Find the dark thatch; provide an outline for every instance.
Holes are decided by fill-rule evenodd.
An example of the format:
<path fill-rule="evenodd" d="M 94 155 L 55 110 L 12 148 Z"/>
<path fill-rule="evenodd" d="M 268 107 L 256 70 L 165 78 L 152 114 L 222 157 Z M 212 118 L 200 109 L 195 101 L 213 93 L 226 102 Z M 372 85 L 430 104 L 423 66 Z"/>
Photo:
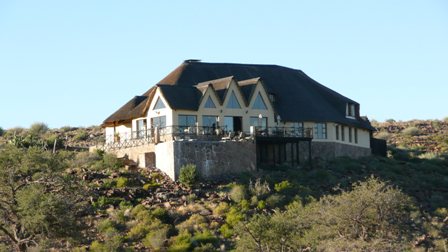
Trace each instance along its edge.
<path fill-rule="evenodd" d="M 240 64 L 222 63 L 208 63 L 196 61 L 186 61 L 157 83 L 173 109 L 181 109 L 196 110 L 200 99 L 201 91 L 192 87 L 201 84 L 206 85 L 212 80 L 216 81 L 221 79 L 214 89 L 222 100 L 225 94 L 225 89 L 219 89 L 230 77 L 241 83 L 240 89 L 246 100 L 252 95 L 254 84 L 258 79 L 262 80 L 267 92 L 275 96 L 274 109 L 280 116 L 282 121 L 299 121 L 332 122 L 354 126 L 370 130 L 374 130 L 369 121 L 360 117 L 358 103 L 320 84 L 299 70 L 273 65 Z M 346 118 L 346 103 L 354 104 L 356 108 L 356 119 Z M 126 107 L 127 104 L 105 121 L 114 122 L 115 114 Z M 175 94 L 179 87 L 184 87 L 184 95 Z M 143 95 L 148 96 L 151 89 Z M 147 109 L 139 114 L 146 113 Z M 169 84 L 174 88 L 168 88 Z"/>

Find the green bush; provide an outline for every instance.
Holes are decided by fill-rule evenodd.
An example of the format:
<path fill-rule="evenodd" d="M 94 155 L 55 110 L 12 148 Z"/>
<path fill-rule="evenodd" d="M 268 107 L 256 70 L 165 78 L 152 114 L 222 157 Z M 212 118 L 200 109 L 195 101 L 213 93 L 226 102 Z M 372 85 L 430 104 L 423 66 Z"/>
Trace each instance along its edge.
<path fill-rule="evenodd" d="M 216 216 L 222 216 L 226 214 L 229 210 L 230 208 L 228 203 L 226 202 L 220 202 L 217 207 L 216 206 L 213 210 L 213 214 Z"/>
<path fill-rule="evenodd" d="M 128 178 L 124 177 L 118 177 L 116 180 L 116 187 L 119 188 L 125 188 L 128 184 L 129 181 Z"/>
<path fill-rule="evenodd" d="M 233 228 L 229 225 L 225 223 L 225 224 L 222 225 L 219 230 L 221 234 L 222 234 L 224 238 L 231 238 L 234 234 Z"/>
<path fill-rule="evenodd" d="M 282 206 L 285 202 L 285 196 L 277 193 L 271 195 L 265 200 L 266 205 L 272 208 L 278 207 Z"/>
<path fill-rule="evenodd" d="M 33 136 L 39 137 L 46 133 L 49 129 L 47 125 L 45 123 L 37 122 L 39 123 L 34 123 L 30 126 L 29 133 Z"/>
<path fill-rule="evenodd" d="M 402 132 L 402 134 L 409 136 L 417 136 L 421 134 L 420 128 L 419 130 L 417 127 L 409 127 L 405 129 Z"/>
<path fill-rule="evenodd" d="M 293 187 L 291 183 L 287 180 L 286 180 L 279 182 L 274 185 L 274 190 L 277 192 L 282 192 L 282 191 L 291 189 Z"/>
<path fill-rule="evenodd" d="M 156 230 L 153 230 L 148 233 L 143 240 L 143 243 L 146 247 L 156 251 L 161 251 L 164 247 L 165 241 L 167 240 L 169 231 L 169 226 L 165 226 Z"/>
<path fill-rule="evenodd" d="M 201 244 L 206 244 L 208 243 L 215 244 L 218 240 L 216 236 L 212 234 L 210 230 L 205 230 L 201 232 L 197 231 L 192 238 L 193 244 L 195 244 L 197 246 Z"/>
<path fill-rule="evenodd" d="M 233 185 L 229 194 L 229 196 L 234 202 L 238 203 L 243 200 L 247 198 L 247 194 L 246 189 L 244 185 L 236 184 L 234 185 Z"/>
<path fill-rule="evenodd" d="M 179 179 L 180 183 L 181 183 L 186 186 L 191 187 L 198 182 L 198 173 L 195 165 L 193 164 L 188 164 L 186 165 L 185 165 L 180 168 L 180 172 Z"/>
<path fill-rule="evenodd" d="M 0 129 L 0 136 L 4 136 L 2 135 L 6 132 L 5 131 L 1 126 Z"/>
<path fill-rule="evenodd" d="M 170 246 L 168 249 L 169 252 L 186 252 L 191 250 L 192 246 L 191 235 L 188 231 L 184 230 L 183 232 L 179 233 L 179 235 L 175 236 L 170 239 Z"/>
<path fill-rule="evenodd" d="M 89 135 L 87 131 L 83 129 L 78 132 L 77 133 L 74 137 L 74 140 L 79 141 L 84 141 L 88 139 L 89 137 Z"/>
<path fill-rule="evenodd" d="M 229 224 L 230 227 L 233 227 L 243 220 L 245 216 L 243 212 L 241 210 L 234 206 L 232 206 L 226 216 L 226 223 Z"/>

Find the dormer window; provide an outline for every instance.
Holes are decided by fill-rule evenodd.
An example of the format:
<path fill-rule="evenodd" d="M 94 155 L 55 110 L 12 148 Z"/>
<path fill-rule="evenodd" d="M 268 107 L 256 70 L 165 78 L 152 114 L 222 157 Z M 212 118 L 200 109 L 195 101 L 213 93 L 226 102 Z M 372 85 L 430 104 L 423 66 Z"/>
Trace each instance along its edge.
<path fill-rule="evenodd" d="M 351 117 L 354 118 L 356 114 L 355 113 L 355 104 L 351 103 L 347 103 L 346 108 L 346 115 L 347 117 Z"/>
<path fill-rule="evenodd" d="M 269 99 L 272 104 L 275 103 L 275 94 L 271 93 L 268 94 L 269 98 Z"/>

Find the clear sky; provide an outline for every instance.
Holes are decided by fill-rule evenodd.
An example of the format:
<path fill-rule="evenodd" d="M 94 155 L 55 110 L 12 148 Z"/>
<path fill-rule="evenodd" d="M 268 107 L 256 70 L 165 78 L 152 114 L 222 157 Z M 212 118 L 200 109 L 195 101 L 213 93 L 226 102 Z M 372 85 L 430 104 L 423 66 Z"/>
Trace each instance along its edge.
<path fill-rule="evenodd" d="M 380 121 L 392 118 L 397 120 L 422 119 L 441 119 L 448 116 L 448 0 L 360 1 L 230 1 L 113 1 L 109 0 L 61 1 L 26 1 L 0 0 L 0 127 L 7 128 L 18 126 L 27 127 L 34 122 L 45 122 L 51 127 L 97 125 L 132 97 L 143 93 L 186 59 L 200 59 L 206 62 L 277 64 L 301 70 L 317 81 L 361 104 L 361 114 Z"/>

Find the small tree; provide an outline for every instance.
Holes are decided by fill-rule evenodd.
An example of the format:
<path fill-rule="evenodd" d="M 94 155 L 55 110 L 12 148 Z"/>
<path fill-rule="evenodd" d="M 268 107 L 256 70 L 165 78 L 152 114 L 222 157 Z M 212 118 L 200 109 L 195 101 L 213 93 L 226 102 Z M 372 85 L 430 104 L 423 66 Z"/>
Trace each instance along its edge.
<path fill-rule="evenodd" d="M 196 165 L 192 164 L 188 164 L 183 166 L 180 168 L 179 182 L 186 186 L 191 187 L 198 182 L 198 173 L 196 167 Z"/>
<path fill-rule="evenodd" d="M 65 167 L 63 154 L 52 154 L 39 148 L 20 149 L 12 145 L 8 145 L 0 151 L 0 217 L 0 240 L 9 241 L 10 250 L 23 251 L 30 247 L 37 246 L 43 242 L 55 242 L 59 239 L 77 237 L 77 216 L 83 204 L 82 196 L 76 184 L 77 179 L 71 179 L 64 172 Z"/>

